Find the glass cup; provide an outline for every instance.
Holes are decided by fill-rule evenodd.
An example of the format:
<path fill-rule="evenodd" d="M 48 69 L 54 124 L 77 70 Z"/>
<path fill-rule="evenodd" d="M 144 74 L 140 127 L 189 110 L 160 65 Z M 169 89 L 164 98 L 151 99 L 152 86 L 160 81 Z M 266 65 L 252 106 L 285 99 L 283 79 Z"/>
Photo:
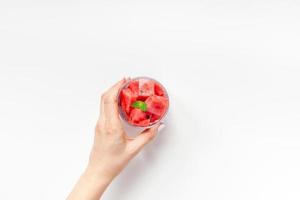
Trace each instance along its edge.
<path fill-rule="evenodd" d="M 118 93 L 118 104 L 119 114 L 122 121 L 125 122 L 125 125 L 130 128 L 139 128 L 144 129 L 149 128 L 160 122 L 165 118 L 169 108 L 169 97 L 167 92 L 165 88 L 161 83 L 154 79 L 149 77 L 143 77 L 136 77 L 129 80 L 125 83 L 123 85 L 120 89 Z M 135 89 L 135 94 L 139 94 L 137 98 L 137 100 L 143 99 L 140 101 L 145 102 L 149 101 L 151 100 L 146 100 L 150 97 L 155 96 L 156 100 L 161 99 L 166 100 L 167 104 L 165 105 L 164 103 L 164 111 L 158 118 L 151 122 L 149 118 L 149 123 L 143 124 L 133 123 L 130 119 L 130 115 L 126 112 L 122 106 L 122 96 L 122 92 L 125 88 L 128 91 L 130 84 L 137 81 L 138 83 L 138 88 L 137 92 Z M 145 83 L 150 83 L 151 87 L 151 91 L 150 96 L 139 96 L 141 95 L 143 91 L 144 93 L 143 88 L 139 88 Z M 156 87 L 161 89 L 159 91 L 160 95 L 160 96 L 156 94 Z M 150 113 L 152 112 L 145 111 L 150 117 L 155 115 Z M 131 113 L 133 108 L 132 105 L 133 102 L 130 102 L 130 111 Z M 143 111 L 139 111 L 137 112 L 141 112 Z M 130 91 L 132 91 L 131 88 Z M 150 91 L 145 91 L 148 92 Z"/>

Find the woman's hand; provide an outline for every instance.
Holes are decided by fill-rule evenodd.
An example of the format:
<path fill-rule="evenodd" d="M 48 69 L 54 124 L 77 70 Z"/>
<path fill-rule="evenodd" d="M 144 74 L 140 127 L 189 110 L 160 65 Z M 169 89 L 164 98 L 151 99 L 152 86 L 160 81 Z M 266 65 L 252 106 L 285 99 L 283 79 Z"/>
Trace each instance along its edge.
<path fill-rule="evenodd" d="M 133 139 L 128 137 L 123 128 L 119 117 L 117 99 L 117 95 L 120 88 L 125 81 L 125 78 L 117 83 L 110 89 L 102 95 L 101 100 L 101 106 L 100 116 L 98 121 L 96 125 L 95 132 L 94 145 L 90 157 L 89 168 L 94 171 L 108 179 L 114 178 L 139 151 L 150 141 L 154 138 L 157 132 L 158 125 L 155 126 L 141 133 L 140 135 Z"/>
<path fill-rule="evenodd" d="M 123 79 L 110 88 L 109 90 L 102 95 L 100 106 L 100 115 L 95 128 L 95 134 L 93 147 L 91 152 L 88 166 L 72 192 L 67 199 L 71 200 L 75 199 L 94 200 L 99 199 L 108 185 L 122 170 L 135 155 L 149 142 L 155 137 L 159 127 L 159 129 L 163 128 L 164 124 L 159 124 L 148 129 L 139 134 L 136 138 L 129 138 L 122 126 L 118 112 L 117 95 L 121 86 L 125 83 L 126 79 Z"/>

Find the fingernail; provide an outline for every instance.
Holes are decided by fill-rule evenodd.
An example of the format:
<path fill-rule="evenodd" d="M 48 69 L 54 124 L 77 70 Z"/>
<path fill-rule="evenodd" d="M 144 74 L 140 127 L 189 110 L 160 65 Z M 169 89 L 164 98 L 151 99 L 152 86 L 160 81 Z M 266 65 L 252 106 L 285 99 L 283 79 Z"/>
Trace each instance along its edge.
<path fill-rule="evenodd" d="M 165 127 L 165 124 L 161 123 L 158 128 L 158 132 L 162 131 Z"/>

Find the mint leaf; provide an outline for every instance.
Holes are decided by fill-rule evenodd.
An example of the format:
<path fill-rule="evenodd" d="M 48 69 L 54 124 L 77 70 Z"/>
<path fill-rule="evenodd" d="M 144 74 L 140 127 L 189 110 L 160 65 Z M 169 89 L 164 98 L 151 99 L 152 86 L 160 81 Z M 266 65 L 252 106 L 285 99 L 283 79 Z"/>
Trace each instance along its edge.
<path fill-rule="evenodd" d="M 141 101 L 136 101 L 134 102 L 133 102 L 131 106 L 135 108 L 137 108 L 145 112 L 146 110 L 147 112 L 147 104 L 145 102 Z"/>

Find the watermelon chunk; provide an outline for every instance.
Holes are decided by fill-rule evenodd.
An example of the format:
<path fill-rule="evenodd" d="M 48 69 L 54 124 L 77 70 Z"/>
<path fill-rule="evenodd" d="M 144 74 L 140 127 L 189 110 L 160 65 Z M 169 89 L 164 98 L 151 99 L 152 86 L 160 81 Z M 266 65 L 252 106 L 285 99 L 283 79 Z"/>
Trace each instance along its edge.
<path fill-rule="evenodd" d="M 149 115 L 152 116 L 150 118 L 150 122 L 154 122 L 160 119 L 160 116 L 158 115 L 153 114 Z"/>
<path fill-rule="evenodd" d="M 147 105 L 147 111 L 152 114 L 157 115 L 160 117 L 166 112 L 168 105 L 168 99 L 164 97 L 160 96 L 155 96 L 155 95 L 147 98 L 145 102 Z"/>
<path fill-rule="evenodd" d="M 159 84 L 155 83 L 154 87 L 155 91 L 155 95 L 162 96 L 164 96 L 165 95 L 163 90 L 161 86 Z"/>
<path fill-rule="evenodd" d="M 137 100 L 137 95 L 133 93 L 130 89 L 126 88 L 121 91 L 121 106 L 123 110 L 124 111 L 128 114 L 130 113 L 131 109 L 131 104 L 135 101 Z"/>
<path fill-rule="evenodd" d="M 141 100 L 144 100 L 148 98 L 149 96 L 154 95 L 154 82 L 152 80 L 140 79 L 139 82 L 139 97 L 137 97 Z"/>
<path fill-rule="evenodd" d="M 137 80 L 135 80 L 131 82 L 128 86 L 128 87 L 134 94 L 134 95 L 138 96 L 139 94 L 139 81 Z"/>
<path fill-rule="evenodd" d="M 140 110 L 141 109 L 134 108 L 130 113 L 130 114 L 129 118 L 130 122 L 134 123 L 138 123 L 142 121 L 147 119 L 147 117 L 146 113 Z"/>
<path fill-rule="evenodd" d="M 142 126 L 146 126 L 150 124 L 151 120 L 150 122 L 150 119 L 146 119 L 144 120 L 143 120 L 139 122 L 138 121 L 138 125 Z"/>

